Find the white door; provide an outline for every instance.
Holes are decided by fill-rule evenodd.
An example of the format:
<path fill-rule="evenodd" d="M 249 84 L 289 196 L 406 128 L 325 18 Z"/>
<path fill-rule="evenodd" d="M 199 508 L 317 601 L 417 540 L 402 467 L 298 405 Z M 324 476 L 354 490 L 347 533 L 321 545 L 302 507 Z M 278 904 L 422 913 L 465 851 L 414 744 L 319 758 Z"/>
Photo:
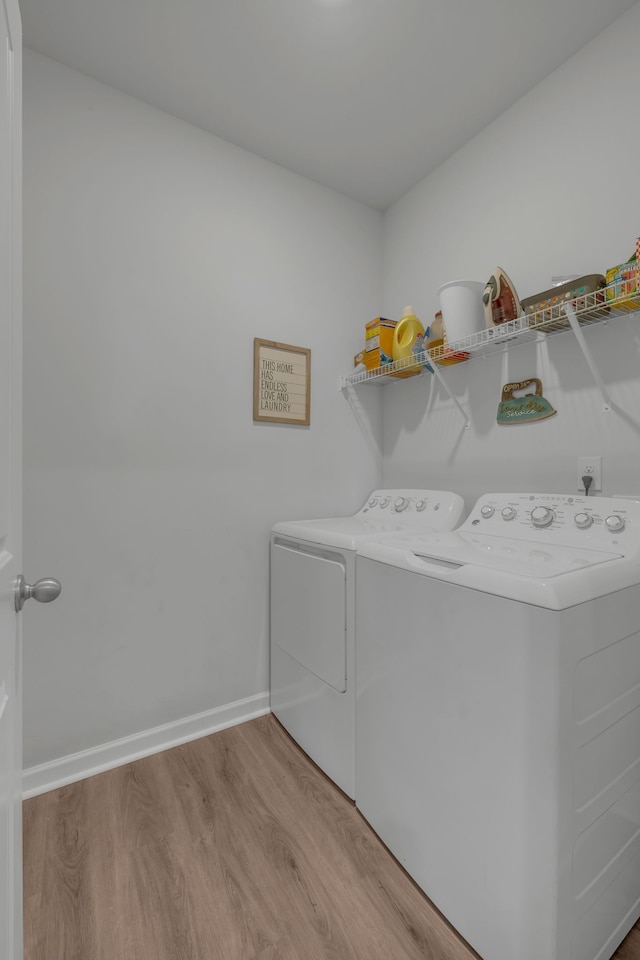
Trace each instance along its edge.
<path fill-rule="evenodd" d="M 17 0 L 1 0 L 0 100 L 0 957 L 10 960 L 21 960 L 22 949 L 21 737 L 21 666 L 19 622 L 14 603 L 14 589 L 17 576 L 21 571 L 21 282 L 21 24 Z"/>

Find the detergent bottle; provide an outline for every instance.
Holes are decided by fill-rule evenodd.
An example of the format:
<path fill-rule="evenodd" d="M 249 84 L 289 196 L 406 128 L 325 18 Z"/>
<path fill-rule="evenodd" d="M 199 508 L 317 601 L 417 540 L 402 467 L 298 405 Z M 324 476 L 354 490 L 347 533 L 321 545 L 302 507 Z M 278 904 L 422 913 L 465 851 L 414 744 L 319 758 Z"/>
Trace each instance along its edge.
<path fill-rule="evenodd" d="M 415 315 L 413 307 L 407 305 L 394 329 L 392 352 L 393 361 L 409 358 L 422 352 L 425 332 L 423 325 Z M 393 375 L 402 377 L 411 376 L 421 371 L 412 369 L 405 371 L 399 371 Z"/>

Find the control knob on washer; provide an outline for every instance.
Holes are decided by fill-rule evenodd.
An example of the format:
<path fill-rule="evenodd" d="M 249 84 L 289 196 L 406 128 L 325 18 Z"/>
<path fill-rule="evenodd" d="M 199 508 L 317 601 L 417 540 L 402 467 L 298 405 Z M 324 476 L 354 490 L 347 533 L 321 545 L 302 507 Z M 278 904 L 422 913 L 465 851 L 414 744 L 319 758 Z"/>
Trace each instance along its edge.
<path fill-rule="evenodd" d="M 545 527 L 550 525 L 553 521 L 555 516 L 553 510 L 550 508 L 542 506 L 537 506 L 531 512 L 531 520 L 534 526 L 539 527 Z"/>
<path fill-rule="evenodd" d="M 513 520 L 516 516 L 516 511 L 513 507 L 509 506 L 504 508 L 501 512 L 501 514 L 504 520 Z"/>
<path fill-rule="evenodd" d="M 578 513 L 574 516 L 574 520 L 577 527 L 581 529 L 585 529 L 591 526 L 593 522 L 593 518 L 589 515 L 583 512 L 582 513 Z"/>
<path fill-rule="evenodd" d="M 378 501 L 377 498 L 371 498 L 368 503 L 368 506 L 371 508 L 377 505 Z"/>
<path fill-rule="evenodd" d="M 395 500 L 394 504 L 394 508 L 396 512 L 401 512 L 405 510 L 409 504 L 409 500 L 404 497 L 400 497 Z"/>
<path fill-rule="evenodd" d="M 481 515 L 483 518 L 487 518 L 491 517 L 494 513 L 494 507 L 490 505 L 484 505 L 481 509 Z"/>
<path fill-rule="evenodd" d="M 416 503 L 416 509 L 419 513 L 425 510 L 427 505 L 427 501 L 424 499 L 420 500 Z"/>
<path fill-rule="evenodd" d="M 622 531 L 625 527 L 625 522 L 620 516 L 616 515 L 609 515 L 605 520 L 605 524 L 607 528 L 610 532 L 617 532 Z"/>
<path fill-rule="evenodd" d="M 390 497 L 385 497 L 387 498 L 383 498 L 380 502 L 380 507 L 382 508 L 386 508 L 390 501 Z"/>

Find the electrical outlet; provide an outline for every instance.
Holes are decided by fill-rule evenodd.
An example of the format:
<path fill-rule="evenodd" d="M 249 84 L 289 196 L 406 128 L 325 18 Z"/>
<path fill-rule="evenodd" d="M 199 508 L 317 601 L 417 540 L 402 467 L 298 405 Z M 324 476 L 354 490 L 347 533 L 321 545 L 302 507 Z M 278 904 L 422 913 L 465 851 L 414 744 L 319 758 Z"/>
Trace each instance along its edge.
<path fill-rule="evenodd" d="M 602 491 L 602 460 L 601 456 L 592 456 L 590 457 L 579 457 L 577 463 L 577 485 L 579 490 L 584 494 L 584 485 L 582 477 L 589 476 L 593 478 L 592 483 L 589 489 L 589 495 L 597 491 Z"/>

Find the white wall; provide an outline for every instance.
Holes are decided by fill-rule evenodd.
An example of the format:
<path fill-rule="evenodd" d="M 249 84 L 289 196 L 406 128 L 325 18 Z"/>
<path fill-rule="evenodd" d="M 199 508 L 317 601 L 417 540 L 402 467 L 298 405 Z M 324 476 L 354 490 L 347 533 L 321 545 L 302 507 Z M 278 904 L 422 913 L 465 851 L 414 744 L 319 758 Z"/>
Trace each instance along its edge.
<path fill-rule="evenodd" d="M 640 85 L 640 4 L 636 6 L 385 212 L 384 315 L 396 318 L 408 302 L 427 324 L 439 307 L 437 287 L 458 277 L 485 281 L 497 264 L 506 270 L 523 298 L 550 287 L 552 275 L 600 273 L 629 257 L 640 232 L 640 202 L 637 189 L 640 136 L 633 99 Z M 442 369 L 456 397 L 470 410 L 469 431 L 433 377 L 384 387 L 383 478 L 387 485 L 421 482 L 457 489 L 470 505 L 481 492 L 511 489 L 574 493 L 577 455 L 602 454 L 604 493 L 640 492 L 640 322 L 638 316 L 585 331 L 618 409 L 607 414 L 572 335 L 556 337 L 543 346 L 521 345 L 508 354 Z M 533 376 L 542 378 L 545 396 L 558 411 L 556 416 L 539 424 L 499 427 L 495 419 L 503 383 Z"/>
<path fill-rule="evenodd" d="M 380 312 L 382 215 L 135 101 L 32 52 L 25 51 L 24 100 L 25 570 L 28 580 L 48 575 L 61 579 L 64 593 L 51 608 L 30 604 L 24 612 L 25 766 L 29 767 L 268 690 L 268 533 L 275 520 L 353 511 L 380 478 L 380 395 L 370 390 L 355 410 L 337 388 L 346 361 L 361 348 L 365 322 Z M 252 422 L 252 353 L 254 336 L 312 348 L 311 428 Z"/>

